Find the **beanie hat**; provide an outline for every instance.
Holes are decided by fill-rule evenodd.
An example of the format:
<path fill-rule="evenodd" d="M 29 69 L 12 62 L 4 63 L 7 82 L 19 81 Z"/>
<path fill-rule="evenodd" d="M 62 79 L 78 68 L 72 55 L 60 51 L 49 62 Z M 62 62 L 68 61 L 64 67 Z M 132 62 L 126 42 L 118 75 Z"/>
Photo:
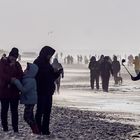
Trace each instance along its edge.
<path fill-rule="evenodd" d="M 13 47 L 9 54 L 9 56 L 14 56 L 12 57 L 18 58 L 19 54 L 18 52 L 19 52 L 17 48 L 14 47 L 14 49 Z"/>
<path fill-rule="evenodd" d="M 41 50 L 39 54 L 40 57 L 45 57 L 49 55 L 51 55 L 52 56 L 55 52 L 56 51 L 52 48 L 48 46 L 44 46 Z"/>

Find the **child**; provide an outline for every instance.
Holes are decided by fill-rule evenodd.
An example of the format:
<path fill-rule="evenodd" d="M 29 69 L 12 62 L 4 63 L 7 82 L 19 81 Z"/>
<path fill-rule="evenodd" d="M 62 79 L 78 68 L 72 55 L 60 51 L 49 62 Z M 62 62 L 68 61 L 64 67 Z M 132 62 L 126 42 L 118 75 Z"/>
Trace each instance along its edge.
<path fill-rule="evenodd" d="M 20 100 L 21 104 L 24 104 L 25 105 L 24 114 L 24 120 L 28 123 L 31 128 L 33 133 L 35 134 L 39 134 L 39 131 L 35 121 L 33 110 L 35 105 L 37 102 L 37 95 L 36 82 L 35 77 L 38 71 L 38 66 L 36 64 L 28 63 L 27 62 L 27 67 L 24 72 L 24 75 L 21 83 L 18 79 L 12 78 L 12 81 L 17 87 L 21 92 Z"/>

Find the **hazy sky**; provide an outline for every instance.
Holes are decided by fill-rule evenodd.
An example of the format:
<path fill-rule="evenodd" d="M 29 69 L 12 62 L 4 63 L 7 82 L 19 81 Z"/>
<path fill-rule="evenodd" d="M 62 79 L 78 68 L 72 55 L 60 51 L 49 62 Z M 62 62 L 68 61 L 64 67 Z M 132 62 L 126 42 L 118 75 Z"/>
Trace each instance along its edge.
<path fill-rule="evenodd" d="M 53 46 L 57 51 L 74 51 L 78 53 L 78 49 L 81 49 L 83 51 L 89 51 L 95 53 L 102 52 L 100 51 L 109 52 L 136 52 L 140 52 L 140 0 L 0 0 L 0 48 L 4 48 L 8 50 L 14 46 L 18 47 L 22 51 L 38 51 L 42 46 L 47 45 Z"/>

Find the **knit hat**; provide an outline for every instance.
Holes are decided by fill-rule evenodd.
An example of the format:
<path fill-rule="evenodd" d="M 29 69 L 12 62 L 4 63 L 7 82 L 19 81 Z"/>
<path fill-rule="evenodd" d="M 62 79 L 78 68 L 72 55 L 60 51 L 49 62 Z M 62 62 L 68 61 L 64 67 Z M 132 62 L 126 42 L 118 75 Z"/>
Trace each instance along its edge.
<path fill-rule="evenodd" d="M 39 54 L 40 57 L 45 57 L 49 55 L 51 55 L 52 56 L 55 52 L 56 51 L 52 48 L 48 46 L 44 46 L 41 50 Z"/>
<path fill-rule="evenodd" d="M 14 47 L 14 49 L 13 47 L 9 54 L 9 56 L 14 56 L 12 57 L 18 58 L 19 54 L 18 52 L 19 52 L 17 48 Z"/>

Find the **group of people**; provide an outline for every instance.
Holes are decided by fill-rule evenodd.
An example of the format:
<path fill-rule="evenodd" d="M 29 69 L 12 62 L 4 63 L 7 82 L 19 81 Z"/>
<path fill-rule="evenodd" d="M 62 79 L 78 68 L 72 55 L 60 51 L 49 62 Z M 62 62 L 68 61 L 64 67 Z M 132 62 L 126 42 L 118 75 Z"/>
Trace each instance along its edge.
<path fill-rule="evenodd" d="M 55 50 L 48 46 L 44 46 L 41 50 L 38 57 L 35 59 L 33 63 L 27 63 L 27 67 L 23 72 L 21 65 L 17 60 L 17 59 L 19 55 L 19 50 L 16 48 L 12 48 L 8 56 L 7 57 L 5 56 L 1 58 L 0 63 L 0 91 L 1 113 L 1 122 L 3 130 L 3 131 L 7 131 L 9 130 L 8 125 L 8 111 L 10 106 L 11 114 L 11 118 L 13 130 L 14 132 L 18 132 L 19 131 L 18 126 L 18 108 L 19 102 L 25 106 L 24 111 L 24 119 L 29 125 L 33 133 L 36 134 L 49 135 L 50 133 L 49 126 L 50 116 L 52 105 L 52 95 L 54 94 L 55 88 L 55 83 L 56 79 L 58 79 L 63 72 L 63 67 L 59 67 L 59 69 L 55 68 L 54 70 L 53 66 L 49 63 L 51 58 L 55 52 Z M 36 113 L 33 112 L 35 104 L 37 104 Z"/>
<path fill-rule="evenodd" d="M 59 93 L 60 83 L 60 79 L 64 77 L 64 73 L 62 65 L 59 63 L 57 58 L 54 58 L 52 65 L 50 61 L 55 52 L 53 48 L 49 46 L 44 46 L 41 50 L 38 57 L 35 59 L 33 63 L 28 63 L 26 68 L 23 72 L 21 64 L 17 60 L 19 55 L 19 51 L 16 47 L 12 48 L 8 56 L 4 55 L 0 61 L 0 91 L 1 113 L 1 123 L 2 127 L 5 132 L 9 130 L 8 125 L 8 111 L 10 106 L 11 114 L 12 127 L 14 132 L 19 132 L 18 125 L 18 108 L 19 102 L 24 105 L 24 113 L 23 117 L 24 119 L 30 127 L 33 133 L 35 134 L 50 135 L 50 131 L 49 127 L 51 110 L 52 106 L 52 98 L 55 91 L 55 82 L 57 85 L 57 90 Z M 101 76 L 102 83 L 102 87 L 104 92 L 108 92 L 109 80 L 111 73 L 114 77 L 115 84 L 118 84 L 116 80 L 120 71 L 120 64 L 116 56 L 113 57 L 113 61 L 107 56 L 101 55 L 100 59 L 96 61 L 96 57 L 92 56 L 88 67 L 90 70 L 90 80 L 91 88 L 94 89 L 94 83 L 96 80 L 96 85 L 97 91 L 99 88 L 99 77 Z M 135 81 L 140 79 L 140 73 L 135 77 L 131 76 L 131 79 Z M 34 114 L 34 108 L 37 103 L 35 115 Z"/>
<path fill-rule="evenodd" d="M 102 87 L 102 88 L 104 92 L 108 92 L 109 81 L 111 73 L 114 77 L 114 80 L 115 84 L 118 84 L 118 79 L 117 81 L 118 75 L 120 72 L 120 63 L 117 59 L 117 56 L 114 55 L 113 57 L 113 61 L 111 60 L 109 56 L 107 56 L 101 55 L 100 59 L 98 60 L 97 61 L 95 56 L 93 56 L 91 57 L 88 67 L 90 70 L 90 81 L 91 89 L 94 89 L 94 84 L 96 81 L 96 89 L 99 90 L 99 78 L 101 75 Z"/>

